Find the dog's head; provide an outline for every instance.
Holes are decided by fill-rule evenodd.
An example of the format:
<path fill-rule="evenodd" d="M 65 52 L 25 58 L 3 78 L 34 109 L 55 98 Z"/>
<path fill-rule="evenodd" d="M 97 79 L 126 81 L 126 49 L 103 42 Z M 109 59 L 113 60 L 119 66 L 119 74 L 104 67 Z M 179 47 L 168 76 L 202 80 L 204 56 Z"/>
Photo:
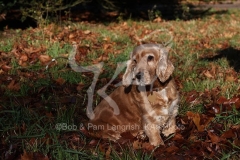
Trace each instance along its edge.
<path fill-rule="evenodd" d="M 172 63 L 168 60 L 168 49 L 162 46 L 163 45 L 153 44 L 142 44 L 144 45 L 137 46 L 133 51 L 130 56 L 130 60 L 128 60 L 127 64 L 127 68 L 122 81 L 124 86 L 128 86 L 132 84 L 135 85 L 142 85 L 140 86 L 148 85 L 152 84 L 154 80 L 155 80 L 157 76 L 161 82 L 165 82 L 169 78 L 172 73 L 174 69 L 174 67 Z"/>

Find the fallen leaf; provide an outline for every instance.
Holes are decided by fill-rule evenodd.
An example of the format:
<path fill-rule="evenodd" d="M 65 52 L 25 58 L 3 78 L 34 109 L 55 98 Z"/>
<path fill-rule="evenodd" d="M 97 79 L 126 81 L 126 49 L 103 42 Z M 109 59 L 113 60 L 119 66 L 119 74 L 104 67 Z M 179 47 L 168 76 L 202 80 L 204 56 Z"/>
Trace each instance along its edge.
<path fill-rule="evenodd" d="M 46 116 L 49 118 L 53 118 L 54 117 L 52 113 L 53 112 L 46 112 Z"/>
<path fill-rule="evenodd" d="M 89 51 L 89 48 L 85 46 L 78 46 L 77 51 L 75 56 L 75 60 L 78 61 L 84 61 Z"/>
<path fill-rule="evenodd" d="M 45 47 L 41 47 L 36 49 L 37 48 L 30 47 L 29 48 L 25 48 L 23 49 L 25 52 L 26 53 L 29 55 L 31 55 L 33 53 L 37 53 L 43 51 L 47 50 L 46 49 Z"/>
<path fill-rule="evenodd" d="M 197 112 L 196 114 L 192 112 L 187 112 L 187 116 L 192 119 L 198 130 L 198 131 L 203 132 L 205 128 L 205 126 L 204 125 L 200 125 L 200 116 Z"/>
<path fill-rule="evenodd" d="M 43 154 L 44 153 L 36 152 L 34 154 L 33 152 L 33 156 L 34 158 L 32 159 L 37 160 L 49 160 L 49 157 L 48 156 Z"/>
<path fill-rule="evenodd" d="M 240 146 L 240 141 L 237 137 L 233 142 L 234 145 L 239 146 Z"/>
<path fill-rule="evenodd" d="M 103 44 L 103 50 L 106 51 L 106 50 L 111 48 L 112 46 L 112 44 Z"/>
<path fill-rule="evenodd" d="M 207 70 L 203 72 L 203 75 L 210 79 L 214 78 L 214 76 L 209 72 L 211 71 Z"/>
<path fill-rule="evenodd" d="M 91 33 L 91 31 L 90 30 L 86 30 L 82 32 L 87 35 Z"/>
<path fill-rule="evenodd" d="M 172 139 L 174 141 L 180 141 L 184 140 L 183 136 L 181 134 L 177 133 L 176 133 Z"/>
<path fill-rule="evenodd" d="M 106 159 L 110 159 L 110 155 L 112 150 L 110 146 L 109 146 L 106 152 L 105 151 L 105 155 Z"/>
<path fill-rule="evenodd" d="M 21 156 L 21 160 L 33 160 L 33 153 L 27 153 L 24 149 L 24 152 Z"/>
<path fill-rule="evenodd" d="M 208 135 L 210 138 L 212 143 L 216 143 L 215 144 L 220 142 L 221 140 L 221 138 L 212 132 L 210 131 L 208 131 Z"/>
<path fill-rule="evenodd" d="M 125 139 L 134 139 L 135 137 L 129 132 L 123 132 L 122 134 L 121 132 L 121 137 Z"/>
<path fill-rule="evenodd" d="M 229 104 L 236 107 L 236 109 L 239 109 L 240 107 L 240 96 L 236 97 L 236 96 L 230 99 L 229 100 Z"/>
<path fill-rule="evenodd" d="M 237 80 L 236 79 L 234 76 L 230 75 L 228 76 L 226 76 L 225 81 L 229 82 L 233 82 Z"/>
<path fill-rule="evenodd" d="M 228 101 L 227 98 L 226 98 L 222 96 L 217 100 L 217 104 L 221 104 L 219 105 L 226 103 Z"/>
<path fill-rule="evenodd" d="M 196 100 L 197 102 L 197 100 L 199 97 L 199 93 L 195 91 L 190 91 L 192 92 L 187 93 L 186 98 L 187 96 L 186 101 L 188 103 L 194 103 Z"/>
<path fill-rule="evenodd" d="M 143 146 L 143 142 L 139 140 L 135 140 L 133 143 L 133 149 L 141 149 Z"/>
<path fill-rule="evenodd" d="M 162 21 L 163 20 L 159 17 L 158 17 L 154 19 L 153 22 L 158 23 Z"/>
<path fill-rule="evenodd" d="M 72 33 L 69 34 L 69 39 L 72 39 L 76 37 L 76 35 Z"/>
<path fill-rule="evenodd" d="M 99 150 L 104 153 L 104 154 L 106 158 L 107 160 L 108 158 L 109 160 L 111 151 L 111 146 L 109 144 L 103 143 L 105 144 L 99 144 Z"/>
<path fill-rule="evenodd" d="M 221 138 L 234 138 L 236 136 L 232 129 L 227 130 L 229 131 L 224 132 L 221 136 Z"/>
<path fill-rule="evenodd" d="M 26 54 L 22 54 L 20 57 L 20 61 L 21 59 L 24 63 L 25 62 L 28 60 L 28 56 Z"/>
<path fill-rule="evenodd" d="M 145 149 L 149 151 L 153 150 L 153 149 L 156 147 L 152 145 L 148 142 L 146 142 L 139 140 L 135 140 L 133 143 L 133 149 Z"/>
<path fill-rule="evenodd" d="M 97 145 L 99 142 L 99 140 L 93 139 L 89 142 L 89 145 Z M 85 134 L 86 135 L 89 133 Z"/>
<path fill-rule="evenodd" d="M 66 81 L 62 78 L 59 78 L 54 81 L 59 85 L 63 85 Z"/>
<path fill-rule="evenodd" d="M 171 153 L 173 153 L 179 150 L 179 148 L 175 146 L 171 146 L 167 148 L 166 147 L 166 152 Z"/>
<path fill-rule="evenodd" d="M 42 64 L 46 64 L 50 62 L 52 59 L 49 55 L 41 55 L 38 57 L 40 61 Z"/>
<path fill-rule="evenodd" d="M 78 82 L 78 86 L 76 88 L 78 92 L 82 91 L 83 87 L 84 89 L 85 84 L 80 82 L 79 84 Z"/>
<path fill-rule="evenodd" d="M 1 66 L 1 69 L 6 72 L 10 70 L 11 70 L 12 67 L 4 64 L 4 65 Z"/>
<path fill-rule="evenodd" d="M 14 81 L 16 80 L 12 80 L 8 85 L 7 87 L 9 90 L 18 91 L 20 90 L 20 84 L 16 82 Z"/>

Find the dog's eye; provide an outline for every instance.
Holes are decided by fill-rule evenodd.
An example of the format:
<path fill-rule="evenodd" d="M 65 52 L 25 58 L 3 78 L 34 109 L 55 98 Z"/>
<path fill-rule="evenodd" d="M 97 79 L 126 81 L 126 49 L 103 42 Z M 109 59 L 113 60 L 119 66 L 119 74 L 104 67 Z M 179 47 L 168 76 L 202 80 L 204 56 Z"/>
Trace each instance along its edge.
<path fill-rule="evenodd" d="M 147 61 L 152 61 L 154 58 L 154 56 L 150 55 L 147 57 Z"/>
<path fill-rule="evenodd" d="M 134 59 L 133 62 L 136 63 L 138 62 Z"/>

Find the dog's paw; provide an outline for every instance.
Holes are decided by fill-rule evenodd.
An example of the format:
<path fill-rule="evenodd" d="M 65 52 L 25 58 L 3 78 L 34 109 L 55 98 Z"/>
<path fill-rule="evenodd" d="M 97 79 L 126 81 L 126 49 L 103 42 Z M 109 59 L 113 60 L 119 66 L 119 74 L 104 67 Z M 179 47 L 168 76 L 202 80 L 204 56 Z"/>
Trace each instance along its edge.
<path fill-rule="evenodd" d="M 149 143 L 152 145 L 157 147 L 161 145 L 164 146 L 165 145 L 161 137 L 157 138 L 156 140 L 156 138 L 154 139 L 149 139 Z"/>
<path fill-rule="evenodd" d="M 171 133 L 172 134 L 176 132 L 176 127 L 177 126 L 173 125 L 169 127 L 164 129 L 162 132 L 164 135 L 164 136 L 168 137 Z"/>
<path fill-rule="evenodd" d="M 144 131 L 142 130 L 143 131 L 139 131 L 136 137 L 138 139 L 144 140 L 147 136 L 146 135 Z"/>

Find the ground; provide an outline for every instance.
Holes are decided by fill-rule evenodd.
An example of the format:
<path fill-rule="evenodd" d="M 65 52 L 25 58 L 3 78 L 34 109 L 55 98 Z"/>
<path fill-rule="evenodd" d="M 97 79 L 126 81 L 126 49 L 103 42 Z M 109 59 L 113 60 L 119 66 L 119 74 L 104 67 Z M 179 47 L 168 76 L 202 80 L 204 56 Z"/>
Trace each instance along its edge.
<path fill-rule="evenodd" d="M 0 129 L 1 139 L 0 152 L 3 159 L 93 159 L 98 157 L 114 159 L 240 159 L 240 116 L 239 112 L 240 106 L 240 47 L 240 19 L 238 10 L 232 10 L 221 12 L 212 10 L 210 14 L 196 19 L 164 21 L 159 16 L 150 21 L 140 20 L 136 21 L 131 19 L 123 20 L 120 16 L 117 22 L 96 23 L 84 21 L 72 23 L 50 24 L 24 30 L 18 29 L 5 29 L 1 32 L 0 49 L 0 90 L 1 94 L 0 101 Z M 170 58 L 175 67 L 174 76 L 181 96 L 180 109 L 177 119 L 178 130 L 176 134 L 164 138 L 165 146 L 156 148 L 149 145 L 147 139 L 140 142 L 128 133 L 124 134 L 122 139 L 117 142 L 112 142 L 92 138 L 82 129 L 82 125 L 88 118 L 86 114 L 86 107 L 90 99 L 87 91 L 93 80 L 94 73 L 88 72 L 76 72 L 69 64 L 68 59 L 73 50 L 73 45 L 77 45 L 76 60 L 79 65 L 86 66 L 102 63 L 103 67 L 97 81 L 92 100 L 93 108 L 102 98 L 97 94 L 97 90 L 105 86 L 112 78 L 118 63 L 126 61 L 134 46 L 138 45 L 141 38 L 146 38 L 143 43 L 171 43 Z M 121 81 L 124 70 L 122 70 L 107 88 L 107 95 L 117 87 L 113 86 Z M 156 30 L 161 31 L 153 35 Z"/>

